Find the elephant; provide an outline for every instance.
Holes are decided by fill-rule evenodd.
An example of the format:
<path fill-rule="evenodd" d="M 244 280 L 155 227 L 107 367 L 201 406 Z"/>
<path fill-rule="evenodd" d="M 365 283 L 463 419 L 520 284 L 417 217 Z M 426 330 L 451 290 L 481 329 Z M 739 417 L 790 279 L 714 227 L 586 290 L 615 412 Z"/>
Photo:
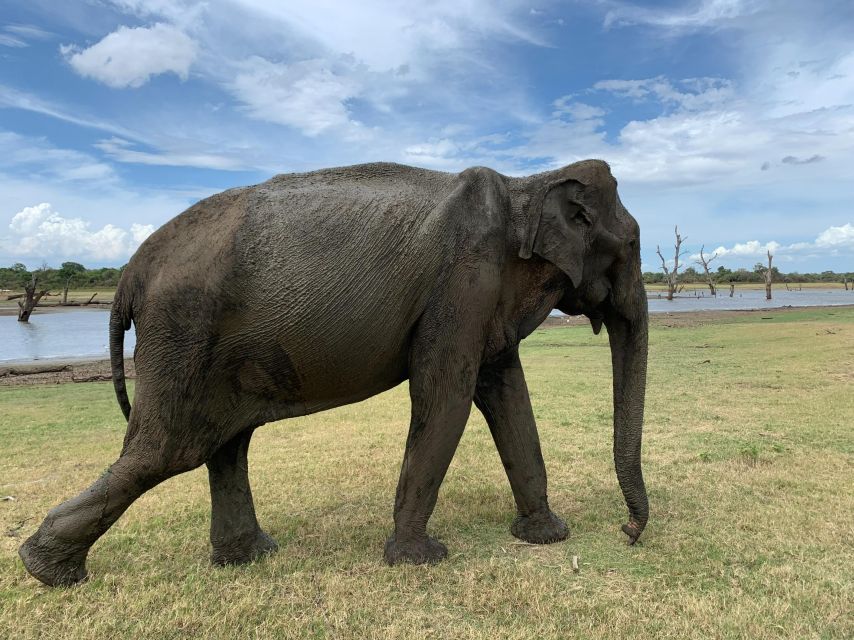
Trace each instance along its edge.
<path fill-rule="evenodd" d="M 85 580 L 87 551 L 140 495 L 166 479 L 206 464 L 210 481 L 212 563 L 219 565 L 247 563 L 277 549 L 277 543 L 258 525 L 249 484 L 247 452 L 253 431 L 262 424 L 358 402 L 409 380 L 411 418 L 393 511 L 394 528 L 384 547 L 387 563 L 436 563 L 447 556 L 447 547 L 426 532 L 439 490 L 474 404 L 484 415 L 509 481 L 517 511 L 510 533 L 523 541 L 544 544 L 566 539 L 569 528 L 549 507 L 545 466 L 518 347 L 554 310 L 588 317 L 595 333 L 607 327 L 613 371 L 614 462 L 629 517 L 622 529 L 632 545 L 645 529 L 649 507 L 640 463 L 647 360 L 647 303 L 641 275 L 639 226 L 620 201 L 611 168 L 602 160 L 586 160 L 527 177 L 510 177 L 480 166 L 454 174 L 383 162 L 280 175 L 258 185 L 227 190 L 197 203 L 158 229 L 140 246 L 122 273 L 111 310 L 109 336 L 113 385 L 128 426 L 119 458 L 87 489 L 53 509 L 18 551 L 28 572 L 47 585 L 69 585 Z M 128 402 L 122 344 L 132 321 L 136 329 L 134 402 Z"/>

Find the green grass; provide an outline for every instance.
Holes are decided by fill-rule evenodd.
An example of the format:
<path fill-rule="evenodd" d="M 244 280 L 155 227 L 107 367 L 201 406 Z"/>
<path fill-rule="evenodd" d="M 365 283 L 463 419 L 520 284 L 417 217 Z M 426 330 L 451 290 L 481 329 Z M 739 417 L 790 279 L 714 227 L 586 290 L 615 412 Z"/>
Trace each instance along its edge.
<path fill-rule="evenodd" d="M 449 546 L 450 558 L 436 567 L 385 567 L 382 546 L 391 528 L 391 508 L 408 423 L 408 399 L 404 386 L 360 404 L 264 427 L 256 433 L 249 458 L 259 520 L 281 545 L 279 553 L 245 568 L 213 569 L 208 563 L 209 500 L 204 468 L 174 479 L 145 494 L 93 549 L 88 564 L 92 580 L 74 589 L 46 589 L 26 574 L 16 555 L 17 546 L 35 529 L 49 508 L 88 485 L 118 454 L 124 426 L 109 383 L 0 389 L 0 496 L 13 495 L 17 500 L 0 502 L 0 638 L 54 638 L 303 637 L 314 638 L 852 638 L 854 470 L 854 308 L 767 312 L 677 328 L 658 323 L 652 328 L 644 457 L 652 514 L 641 544 L 628 548 L 618 527 L 627 517 L 611 464 L 610 363 L 606 337 L 579 326 L 538 331 L 524 343 L 523 355 L 549 473 L 552 508 L 567 519 L 573 532 L 569 541 L 544 547 L 520 544 L 507 532 L 514 512 L 511 494 L 484 422 L 475 412 L 442 489 L 430 529 Z M 572 556 L 580 556 L 580 573 L 572 573 Z"/>

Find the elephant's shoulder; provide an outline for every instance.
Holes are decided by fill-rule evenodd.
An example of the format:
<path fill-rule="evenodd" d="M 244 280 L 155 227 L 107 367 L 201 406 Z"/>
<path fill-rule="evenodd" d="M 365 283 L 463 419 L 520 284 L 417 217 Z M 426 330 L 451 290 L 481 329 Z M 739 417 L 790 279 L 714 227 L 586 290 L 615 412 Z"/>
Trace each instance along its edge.
<path fill-rule="evenodd" d="M 487 230 L 505 227 L 510 206 L 510 198 L 503 176 L 495 171 L 485 167 L 474 167 L 459 173 L 453 184 L 449 185 L 448 194 L 440 206 L 445 208 L 455 217 L 468 222 L 478 229 Z"/>

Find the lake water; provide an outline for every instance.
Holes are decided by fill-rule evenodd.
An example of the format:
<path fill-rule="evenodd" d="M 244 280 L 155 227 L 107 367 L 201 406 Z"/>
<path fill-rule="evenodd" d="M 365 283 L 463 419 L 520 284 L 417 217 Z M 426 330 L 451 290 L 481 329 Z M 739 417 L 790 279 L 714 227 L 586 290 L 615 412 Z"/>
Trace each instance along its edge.
<path fill-rule="evenodd" d="M 108 336 L 109 312 L 103 309 L 78 309 L 69 311 L 45 312 L 40 313 L 37 307 L 28 323 L 17 322 L 17 316 L 0 316 L 0 362 L 19 362 L 61 358 L 109 358 Z M 135 334 L 132 328 L 125 336 L 125 354 L 132 355 L 135 343 Z"/>
<path fill-rule="evenodd" d="M 678 297 L 671 301 L 666 300 L 666 293 L 662 292 L 659 299 L 658 292 L 649 292 L 648 299 L 650 313 L 727 310 L 770 309 L 788 306 L 833 306 L 854 304 L 854 291 L 839 289 L 811 289 L 805 288 L 800 291 L 790 291 L 775 285 L 771 301 L 765 299 L 765 290 L 735 290 L 734 296 L 730 299 L 728 287 L 720 289 L 716 297 L 711 296 L 708 289 L 695 288 L 683 290 Z"/>
<path fill-rule="evenodd" d="M 108 329 L 109 313 L 102 309 L 81 309 L 58 312 L 41 312 L 37 309 L 31 317 L 29 323 L 18 323 L 16 316 L 0 316 L 0 363 L 22 362 L 63 358 L 108 358 Z M 789 291 L 775 287 L 772 301 L 766 301 L 764 290 L 737 290 L 731 299 L 726 288 L 718 297 L 709 297 L 707 289 L 684 290 L 677 299 L 669 301 L 655 292 L 649 296 L 649 309 L 651 313 L 753 309 L 771 309 L 786 306 L 826 306 L 854 304 L 854 292 L 837 289 L 804 289 L 800 291 Z M 125 333 L 125 355 L 132 355 L 135 343 L 135 335 L 133 329 Z"/>

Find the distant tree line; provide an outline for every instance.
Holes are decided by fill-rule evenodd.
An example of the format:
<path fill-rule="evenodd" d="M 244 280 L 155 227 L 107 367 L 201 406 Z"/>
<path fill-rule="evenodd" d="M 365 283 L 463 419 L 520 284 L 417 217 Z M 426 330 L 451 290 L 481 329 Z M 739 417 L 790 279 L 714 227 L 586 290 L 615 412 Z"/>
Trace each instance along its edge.
<path fill-rule="evenodd" d="M 824 271 L 820 273 L 801 273 L 797 272 L 785 273 L 780 272 L 774 265 L 771 270 L 773 281 L 779 283 L 843 283 L 846 279 L 850 282 L 854 281 L 854 272 L 844 272 Z M 766 267 L 763 263 L 757 263 L 752 270 L 743 268 L 731 270 L 721 266 L 711 272 L 713 280 L 718 284 L 743 283 L 752 283 L 763 284 Z M 706 278 L 704 273 L 692 267 L 688 267 L 679 274 L 679 282 L 683 284 L 706 284 Z M 667 276 L 662 272 L 643 272 L 644 284 L 666 284 Z"/>
<path fill-rule="evenodd" d="M 17 263 L 9 267 L 0 267 L 0 289 L 22 290 L 35 274 L 40 286 L 50 290 L 101 288 L 116 287 L 124 268 L 103 267 L 90 269 L 76 262 L 63 262 L 59 268 L 43 265 L 39 268 L 31 271 L 23 264 Z M 849 283 L 854 282 L 854 272 L 844 272 L 824 271 L 820 273 L 781 273 L 775 265 L 771 270 L 774 283 L 841 283 L 847 279 Z M 734 270 L 721 266 L 709 273 L 717 284 L 744 283 L 764 283 L 765 264 L 757 263 L 752 270 L 742 268 Z M 707 284 L 705 272 L 690 265 L 678 274 L 678 283 L 683 284 Z M 644 272 L 643 279 L 645 284 L 666 284 L 667 276 L 662 272 Z"/>
<path fill-rule="evenodd" d="M 51 291 L 58 290 L 116 287 L 124 267 L 117 268 L 107 267 L 89 269 L 76 262 L 63 262 L 59 268 L 43 265 L 38 269 L 31 271 L 23 264 L 17 263 L 9 267 L 0 267 L 0 289 L 9 289 L 20 290 L 35 277 L 40 287 Z"/>

